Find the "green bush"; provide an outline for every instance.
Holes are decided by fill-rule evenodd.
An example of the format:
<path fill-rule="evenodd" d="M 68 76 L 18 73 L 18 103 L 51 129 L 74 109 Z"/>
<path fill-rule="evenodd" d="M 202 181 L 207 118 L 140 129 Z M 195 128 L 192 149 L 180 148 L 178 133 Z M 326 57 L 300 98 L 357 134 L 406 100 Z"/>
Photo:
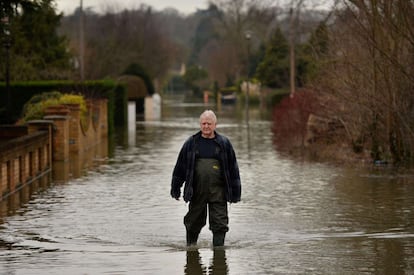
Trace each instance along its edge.
<path fill-rule="evenodd" d="M 22 123 L 32 120 L 41 119 L 45 116 L 45 111 L 48 107 L 60 105 L 65 104 L 79 104 L 81 113 L 81 119 L 84 125 L 87 117 L 87 108 L 86 103 L 84 97 L 80 95 L 66 94 L 62 94 L 58 92 L 54 91 L 33 96 L 24 106 L 23 111 Z"/>

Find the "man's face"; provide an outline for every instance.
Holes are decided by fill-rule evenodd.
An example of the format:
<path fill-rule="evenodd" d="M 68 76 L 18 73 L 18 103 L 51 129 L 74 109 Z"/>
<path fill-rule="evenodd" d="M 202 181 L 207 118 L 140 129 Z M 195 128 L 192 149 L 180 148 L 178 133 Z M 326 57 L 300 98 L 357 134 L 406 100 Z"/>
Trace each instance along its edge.
<path fill-rule="evenodd" d="M 214 136 L 214 131 L 216 127 L 216 125 L 212 119 L 207 117 L 203 117 L 200 122 L 200 127 L 202 134 L 203 137 L 206 138 L 213 138 Z"/>

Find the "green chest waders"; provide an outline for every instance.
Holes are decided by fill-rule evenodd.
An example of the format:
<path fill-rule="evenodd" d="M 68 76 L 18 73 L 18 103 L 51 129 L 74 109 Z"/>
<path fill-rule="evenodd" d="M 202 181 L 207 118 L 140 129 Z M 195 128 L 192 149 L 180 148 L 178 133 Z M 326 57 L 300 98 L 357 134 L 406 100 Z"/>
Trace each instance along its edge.
<path fill-rule="evenodd" d="M 213 245 L 214 243 L 214 239 L 221 239 L 224 244 L 224 236 L 228 229 L 228 220 L 227 203 L 225 198 L 224 187 L 225 182 L 219 161 L 215 159 L 197 159 L 196 161 L 194 179 L 194 193 L 189 205 L 189 210 L 183 220 L 187 230 L 187 244 L 192 244 L 196 243 L 199 234 L 202 228 L 206 225 L 207 213 L 207 209 L 208 207 L 209 223 L 209 228 L 213 233 Z M 218 246 L 222 242 L 218 241 Z"/>

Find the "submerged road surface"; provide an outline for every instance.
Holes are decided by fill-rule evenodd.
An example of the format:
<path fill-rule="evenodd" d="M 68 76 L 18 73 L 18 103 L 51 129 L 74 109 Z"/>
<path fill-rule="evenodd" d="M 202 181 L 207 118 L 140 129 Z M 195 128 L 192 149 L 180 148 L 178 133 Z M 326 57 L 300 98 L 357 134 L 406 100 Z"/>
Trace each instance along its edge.
<path fill-rule="evenodd" d="M 224 250 L 212 250 L 211 235 L 206 226 L 201 232 L 198 248 L 186 250 L 183 219 L 188 207 L 182 200 L 177 202 L 169 196 L 171 174 L 178 152 L 186 138 L 198 129 L 198 116 L 205 106 L 166 101 L 161 121 L 138 122 L 127 143 L 120 144 L 112 157 L 104 161 L 95 169 L 81 177 L 34 194 L 31 200 L 13 215 L 4 216 L 0 225 L 0 274 L 250 274 L 414 274 L 414 173 L 407 171 L 392 171 L 387 168 L 357 169 L 344 169 L 324 164 L 293 160 L 278 153 L 272 143 L 271 121 L 252 116 L 248 128 L 243 120 L 233 117 L 238 111 L 228 107 L 217 113 L 219 121 L 217 130 L 231 138 L 239 161 L 242 183 L 242 202 L 229 206 L 230 228 Z"/>

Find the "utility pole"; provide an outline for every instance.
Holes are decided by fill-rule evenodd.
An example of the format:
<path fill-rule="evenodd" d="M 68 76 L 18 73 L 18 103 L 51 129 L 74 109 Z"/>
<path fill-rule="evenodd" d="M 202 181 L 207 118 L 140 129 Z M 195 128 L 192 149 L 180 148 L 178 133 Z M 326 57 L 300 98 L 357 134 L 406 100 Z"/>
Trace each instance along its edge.
<path fill-rule="evenodd" d="M 5 80 L 6 84 L 7 102 L 7 121 L 11 121 L 12 108 L 11 103 L 10 79 L 10 49 L 11 45 L 10 30 L 10 24 L 8 15 L 5 15 L 1 20 L 4 26 L 4 46 L 6 51 L 5 62 Z"/>
<path fill-rule="evenodd" d="M 250 31 L 246 31 L 245 33 L 245 37 L 247 42 L 247 60 L 246 64 L 247 68 L 246 76 L 247 74 L 246 87 L 246 97 L 245 101 L 246 105 L 245 104 L 246 118 L 246 123 L 249 123 L 249 82 L 250 74 L 249 76 L 250 66 L 250 47 L 251 33 Z"/>
<path fill-rule="evenodd" d="M 83 81 L 84 79 L 84 23 L 83 4 L 83 0 L 80 0 L 79 19 L 79 39 L 80 43 L 79 47 L 79 56 L 80 74 L 80 80 Z"/>
<path fill-rule="evenodd" d="M 290 42 L 289 49 L 290 72 L 290 97 L 293 97 L 295 92 L 295 41 L 295 21 L 293 13 L 293 8 L 291 8 L 290 11 L 290 33 L 289 38 Z"/>
<path fill-rule="evenodd" d="M 304 5 L 305 0 L 297 0 L 291 2 L 290 15 L 290 38 L 289 36 L 290 44 L 290 50 L 289 48 L 290 56 L 290 98 L 294 97 L 294 95 L 296 88 L 296 76 L 295 53 L 295 45 L 298 25 L 300 12 L 301 7 Z"/>

